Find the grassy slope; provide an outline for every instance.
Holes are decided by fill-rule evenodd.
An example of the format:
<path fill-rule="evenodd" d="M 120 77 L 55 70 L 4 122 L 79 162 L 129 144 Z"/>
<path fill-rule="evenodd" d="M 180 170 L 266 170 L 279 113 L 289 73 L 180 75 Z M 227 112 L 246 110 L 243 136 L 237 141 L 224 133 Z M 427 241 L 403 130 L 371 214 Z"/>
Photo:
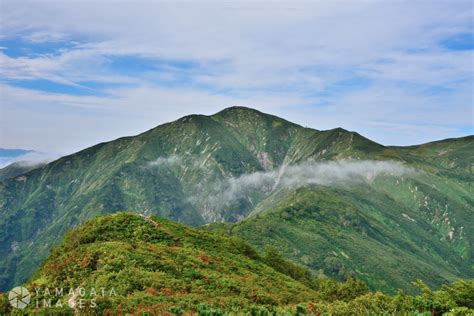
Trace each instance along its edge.
<path fill-rule="evenodd" d="M 276 117 L 245 108 L 230 108 L 210 117 L 194 115 L 163 125 L 139 135 L 97 145 L 70 156 L 64 157 L 43 167 L 0 183 L 0 289 L 6 289 L 25 280 L 47 255 L 47 251 L 53 247 L 67 230 L 78 225 L 95 216 L 125 209 L 161 216 L 192 225 L 216 221 L 237 221 L 256 209 L 271 209 L 277 194 L 260 189 L 232 204 L 221 207 L 207 202 L 207 198 L 213 195 L 219 181 L 251 172 L 262 171 L 307 160 L 362 159 L 392 159 L 404 161 L 426 171 L 426 176 L 406 180 L 398 186 L 395 181 L 378 182 L 376 186 L 367 189 L 374 199 L 361 199 L 365 193 L 355 192 L 349 204 L 373 223 L 384 226 L 383 231 L 390 231 L 409 224 L 402 212 L 420 221 L 420 225 L 413 231 L 422 233 L 435 244 L 436 255 L 449 258 L 449 263 L 440 266 L 446 276 L 436 280 L 448 279 L 453 275 L 466 276 L 465 267 L 472 259 L 472 216 L 473 204 L 472 176 L 473 138 L 469 138 L 406 148 L 384 147 L 357 134 L 340 129 L 325 131 L 306 129 Z M 374 273 L 371 287 L 382 285 L 384 276 Z M 167 160 L 158 167 L 150 167 L 149 163 L 161 158 Z M 405 237 L 415 241 L 418 235 L 407 228 Z M 362 242 L 368 238 L 357 230 L 352 233 Z M 451 271 L 460 258 L 462 262 L 460 271 Z M 383 206 L 385 199 L 396 200 L 388 207 Z M 292 249 L 284 254 L 304 263 L 292 254 Z M 372 274 L 374 270 L 370 265 L 364 273 Z M 453 239 L 446 239 L 453 228 Z M 418 270 L 411 270 L 412 275 L 416 277 Z M 259 233 L 248 231 L 249 235 Z"/>
<path fill-rule="evenodd" d="M 62 243 L 54 249 L 48 259 L 28 284 L 29 288 L 62 288 L 66 289 L 82 287 L 88 290 L 106 288 L 108 294 L 113 287 L 117 295 L 98 298 L 98 306 L 93 312 L 137 312 L 151 309 L 156 313 L 168 312 L 173 306 L 177 310 L 203 310 L 205 304 L 208 308 L 241 309 L 264 305 L 289 305 L 307 301 L 319 297 L 317 293 L 306 285 L 291 278 L 268 266 L 253 248 L 237 238 L 221 237 L 217 235 L 183 226 L 157 217 L 147 218 L 131 213 L 118 213 L 111 215 L 97 218 L 68 233 Z M 72 311 L 69 306 L 55 311 Z M 68 297 L 60 297 L 66 307 Z M 52 298 L 45 295 L 33 298 L 41 300 L 43 298 Z"/>
<path fill-rule="evenodd" d="M 196 183 L 210 186 L 216 179 L 261 169 L 260 164 L 230 133 L 226 133 L 214 120 L 203 116 L 190 116 L 169 124 L 164 125 L 137 136 L 122 138 L 112 142 L 99 144 L 75 154 L 61 158 L 40 169 L 33 170 L 19 177 L 6 180 L 0 184 L 0 233 L 1 269 L 0 288 L 6 288 L 25 279 L 45 257 L 48 251 L 67 230 L 95 216 L 123 209 L 132 209 L 142 212 L 155 214 L 193 225 L 199 225 L 216 217 L 233 218 L 239 214 L 216 214 L 214 209 L 207 210 L 201 205 L 191 205 L 187 200 L 198 188 Z M 155 168 L 148 167 L 148 163 L 162 157 L 169 157 L 174 155 L 184 158 L 179 163 Z M 206 168 L 193 168 L 195 163 Z M 185 165 L 191 165 L 189 173 Z M 38 254 L 31 258 L 30 253 Z"/>
<path fill-rule="evenodd" d="M 474 188 L 474 178 L 471 172 L 474 154 L 474 137 L 460 138 L 405 148 L 374 148 L 372 159 L 400 160 L 416 168 L 418 172 L 402 177 L 379 177 L 370 183 L 339 187 L 309 186 L 293 191 L 276 192 L 256 206 L 253 216 L 225 230 L 240 236 L 261 248 L 270 245 L 276 246 L 289 258 L 308 267 L 315 272 L 339 279 L 355 276 L 367 282 L 371 287 L 393 292 L 397 288 L 413 291 L 414 287 L 411 282 L 416 278 L 421 278 L 433 287 L 461 277 L 474 277 L 474 258 L 472 241 L 474 237 Z M 360 148 L 364 154 L 370 151 L 363 148 L 364 143 Z"/>
<path fill-rule="evenodd" d="M 209 315 L 238 314 L 261 315 L 275 314 L 280 315 L 322 314 L 343 315 L 368 313 L 383 314 L 417 312 L 437 314 L 454 309 L 468 313 L 473 307 L 474 282 L 459 282 L 434 293 L 421 283 L 422 295 L 414 297 L 400 293 L 395 296 L 384 295 L 379 292 L 371 293 L 361 282 L 350 280 L 345 283 L 314 279 L 303 269 L 282 259 L 274 249 L 262 256 L 242 240 L 190 228 L 161 218 L 142 216 L 132 213 L 117 213 L 96 218 L 67 233 L 63 241 L 54 249 L 38 271 L 25 286 L 32 292 L 32 300 L 26 309 L 12 309 L 5 294 L 0 294 L 0 313 L 11 314 L 81 314 L 86 315 L 123 314 L 172 315 L 190 314 Z M 62 289 L 62 294 L 56 294 L 58 289 Z"/>
<path fill-rule="evenodd" d="M 413 291 L 412 281 L 417 278 L 424 279 L 431 287 L 457 279 L 461 274 L 465 277 L 474 277 L 470 260 L 463 259 L 443 236 L 440 240 L 434 237 L 433 228 L 425 221 L 387 197 L 379 194 L 368 187 L 347 189 L 340 188 L 335 189 L 313 186 L 308 186 L 282 195 L 273 202 L 262 206 L 263 211 L 231 227 L 230 232 L 244 238 L 260 248 L 270 245 L 277 247 L 289 258 L 312 269 L 315 273 L 330 276 L 341 280 L 351 276 L 364 280 L 373 288 L 392 291 L 398 288 Z M 411 218 L 416 218 L 417 224 L 402 216 L 403 211 Z"/>

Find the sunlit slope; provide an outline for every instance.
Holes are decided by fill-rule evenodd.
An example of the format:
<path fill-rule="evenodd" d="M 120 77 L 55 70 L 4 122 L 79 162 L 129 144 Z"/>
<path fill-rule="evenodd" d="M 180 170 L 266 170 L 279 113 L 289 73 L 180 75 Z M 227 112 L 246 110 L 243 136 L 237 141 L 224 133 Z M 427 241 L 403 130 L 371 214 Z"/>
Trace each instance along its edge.
<path fill-rule="evenodd" d="M 156 313 L 166 313 L 174 306 L 178 310 L 202 310 L 220 307 L 226 309 L 248 309 L 252 306 L 277 305 L 283 306 L 311 300 L 319 297 L 316 292 L 303 283 L 273 269 L 246 243 L 236 238 L 230 238 L 194 229 L 156 217 L 144 217 L 131 213 L 115 213 L 117 214 L 97 218 L 68 233 L 62 243 L 53 250 L 29 284 L 37 288 L 52 288 L 75 289 L 82 286 L 89 294 L 91 289 L 107 289 L 106 295 L 97 298 L 97 305 L 93 310 L 87 302 L 95 296 L 82 297 L 85 308 L 82 313 L 92 312 L 100 314 L 104 313 L 133 312 L 152 310 Z M 73 312 L 68 303 L 70 296 L 54 297 L 54 304 L 58 298 L 63 300 L 63 308 L 57 308 L 55 312 Z M 116 295 L 109 295 L 112 287 Z M 41 297 L 34 297 L 41 305 Z"/>
<path fill-rule="evenodd" d="M 429 284 L 435 286 L 460 277 L 474 277 L 474 256 L 473 252 L 474 226 L 474 178 L 471 172 L 474 154 L 474 137 L 467 137 L 405 148 L 391 147 L 378 151 L 372 158 L 398 160 L 413 168 L 413 172 L 399 176 L 381 176 L 362 183 L 349 181 L 336 185 L 307 185 L 299 189 L 286 189 L 274 192 L 257 206 L 249 218 L 226 229 L 261 247 L 269 244 L 280 247 L 288 258 L 305 265 L 317 273 L 341 279 L 352 275 L 364 280 L 372 287 L 390 291 L 399 288 L 413 290 L 412 279 L 422 278 Z"/>
<path fill-rule="evenodd" d="M 467 265 L 472 264 L 472 216 L 473 210 L 472 177 L 473 138 L 469 137 L 410 147 L 384 147 L 357 134 L 339 128 L 327 131 L 308 129 L 276 117 L 249 108 L 233 107 L 211 116 L 193 115 L 157 127 L 139 135 L 100 144 L 57 160 L 42 167 L 0 182 L 0 289 L 7 289 L 27 279 L 66 231 L 96 216 L 130 208 L 141 213 L 157 215 L 194 226 L 215 222 L 237 222 L 254 213 L 271 211 L 281 198 L 294 195 L 294 188 L 285 187 L 283 191 L 276 183 L 280 176 L 295 166 L 306 164 L 314 165 L 325 161 L 368 160 L 397 161 L 406 166 L 419 170 L 418 174 L 385 180 L 376 178 L 374 183 L 345 189 L 350 197 L 347 202 L 356 211 L 384 223 L 387 230 L 396 230 L 398 221 L 415 226 L 404 214 L 416 220 L 416 232 L 421 232 L 435 244 L 436 256 L 444 256 L 448 262 L 435 269 L 436 277 L 430 277 L 432 284 L 439 284 L 444 280 L 471 275 L 472 269 L 466 270 Z M 370 268 L 358 268 L 373 287 L 393 288 L 386 274 Z M 341 261 L 345 270 L 353 271 L 362 260 Z M 414 257 L 425 265 L 431 266 L 436 262 L 415 252 Z M 414 268 L 409 268 L 412 278 L 427 276 Z M 333 196 L 334 185 L 318 188 Z M 413 240 L 419 236 L 407 229 L 406 238 Z M 355 228 L 353 232 L 363 241 L 368 238 Z M 345 273 L 325 271 L 325 274 L 344 277 Z M 263 176 L 266 181 L 261 185 L 252 179 Z M 284 254 L 304 263 L 289 250 Z M 395 240 L 391 245 L 399 250 L 404 247 Z M 314 261 L 319 263 L 321 254 L 312 253 Z M 260 233 L 249 226 L 249 236 Z M 322 263 L 306 264 L 313 269 Z M 347 229 L 341 224 L 336 224 L 335 229 Z M 453 265 L 458 263 L 459 267 L 453 270 Z M 443 248 L 448 252 L 437 253 Z M 408 287 L 408 279 L 402 282 Z"/>
<path fill-rule="evenodd" d="M 63 157 L 42 167 L 3 181 L 0 185 L 0 263 L 0 288 L 7 288 L 24 280 L 45 257 L 48 251 L 61 237 L 64 232 L 92 217 L 122 209 L 131 209 L 141 212 L 159 215 L 194 226 L 215 221 L 235 221 L 243 218 L 269 193 L 264 190 L 257 190 L 247 197 L 240 198 L 225 207 L 211 200 L 219 189 L 219 182 L 248 173 L 263 171 L 274 166 L 267 163 L 270 156 L 276 165 L 286 158 L 288 162 L 301 160 L 318 152 L 318 146 L 324 146 L 325 153 L 321 157 L 332 157 L 339 146 L 346 147 L 352 136 L 345 136 L 343 131 L 316 132 L 248 108 L 231 108 L 213 116 L 192 115 L 158 127 L 137 136 L 123 138 L 107 143 L 102 143 L 69 156 Z M 260 137 L 287 142 L 282 149 L 275 145 L 268 147 L 258 147 L 255 142 L 267 142 Z M 233 128 L 227 126 L 234 114 L 243 127 L 236 130 L 246 132 L 241 134 Z M 247 122 L 253 122 L 256 137 L 252 140 L 242 141 L 249 136 Z M 259 135 L 259 130 L 264 130 L 265 134 Z"/>
<path fill-rule="evenodd" d="M 413 291 L 412 281 L 418 277 L 434 287 L 461 277 L 474 277 L 472 245 L 472 225 L 474 218 L 471 205 L 461 199 L 469 199 L 468 195 L 452 197 L 434 189 L 421 180 L 408 177 L 397 179 L 387 177 L 377 179 L 371 184 L 360 184 L 341 187 L 330 187 L 310 185 L 294 190 L 282 190 L 264 201 L 256 209 L 255 214 L 229 228 L 230 232 L 243 238 L 262 248 L 268 244 L 279 248 L 288 258 L 306 266 L 318 274 L 344 279 L 350 276 L 360 278 L 374 288 L 392 291 L 397 288 Z M 433 177 L 424 176 L 429 181 Z"/>
<path fill-rule="evenodd" d="M 470 281 L 458 281 L 433 293 L 422 283 L 423 294 L 415 297 L 398 292 L 394 297 L 377 292 L 370 292 L 364 284 L 359 281 L 351 279 L 344 283 L 337 283 L 329 279 L 314 278 L 308 271 L 283 259 L 275 249 L 269 249 L 261 254 L 241 239 L 198 230 L 159 217 L 119 212 L 114 214 L 93 219 L 67 233 L 62 242 L 56 246 L 29 282 L 21 284 L 31 292 L 30 304 L 21 310 L 12 307 L 8 300 L 7 293 L 0 293 L 0 314 L 89 315 L 122 314 L 185 315 L 232 315 L 237 314 L 272 315 L 327 314 L 333 315 L 364 314 L 409 314 L 426 312 L 440 314 L 448 311 L 468 313 L 474 307 L 472 298 L 474 283 Z"/>

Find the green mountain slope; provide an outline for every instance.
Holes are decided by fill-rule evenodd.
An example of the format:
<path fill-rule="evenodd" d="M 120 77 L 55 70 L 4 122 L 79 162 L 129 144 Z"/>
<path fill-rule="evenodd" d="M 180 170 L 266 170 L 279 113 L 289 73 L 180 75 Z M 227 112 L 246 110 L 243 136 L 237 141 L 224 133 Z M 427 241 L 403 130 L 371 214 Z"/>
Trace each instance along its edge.
<path fill-rule="evenodd" d="M 139 135 L 100 144 L 57 160 L 42 167 L 0 182 L 0 289 L 7 289 L 26 280 L 46 257 L 49 249 L 56 245 L 66 231 L 98 215 L 129 209 L 145 214 L 153 214 L 195 226 L 216 222 L 239 222 L 234 231 L 258 246 L 273 244 L 284 249 L 284 255 L 307 266 L 315 272 L 343 279 L 351 274 L 366 280 L 371 287 L 392 290 L 399 286 L 412 291 L 411 280 L 420 277 L 433 287 L 459 277 L 473 277 L 473 179 L 474 136 L 410 147 L 384 147 L 357 134 L 340 129 L 321 131 L 305 128 L 276 117 L 247 108 L 233 107 L 211 116 L 193 115 L 157 127 Z M 257 216 L 268 218 L 269 225 L 286 228 L 279 236 L 263 233 L 257 225 Z M 287 209 L 300 200 L 305 200 L 298 222 Z M 381 266 L 376 258 L 368 259 L 357 253 L 379 256 L 386 253 L 387 264 Z M 337 238 L 317 230 L 318 225 L 338 232 Z M 330 210 L 332 216 L 319 218 L 317 212 Z M 307 241 L 323 239 L 321 243 L 314 244 Z M 282 218 L 273 214 L 287 214 Z M 322 210 L 319 204 L 328 206 Z M 341 164 L 332 165 L 331 160 Z"/>
<path fill-rule="evenodd" d="M 470 256 L 470 245 L 466 240 L 465 230 L 451 240 L 448 229 L 433 225 L 424 214 L 417 212 L 398 203 L 387 194 L 379 192 L 368 186 L 347 189 L 307 186 L 275 197 L 275 201 L 259 206 L 260 212 L 230 227 L 230 232 L 239 236 L 262 248 L 268 245 L 273 245 L 294 261 L 305 265 L 318 274 L 323 274 L 341 280 L 351 276 L 364 280 L 374 288 L 392 292 L 395 288 L 413 289 L 411 282 L 416 278 L 422 278 L 429 284 L 435 286 L 455 279 L 462 275 L 472 278 L 472 260 L 464 260 Z M 466 222 L 473 222 L 472 213 L 465 218 L 459 217 Z M 459 204 L 459 210 L 469 211 L 471 210 Z"/>
<path fill-rule="evenodd" d="M 43 167 L 47 163 L 33 163 L 25 161 L 17 161 L 19 162 L 14 162 L 0 169 L 0 181 L 5 180 L 5 179 L 15 177 L 34 169 Z"/>
<path fill-rule="evenodd" d="M 461 138 L 406 148 L 385 148 L 375 153 L 374 159 L 400 160 L 415 168 L 413 172 L 397 177 L 387 175 L 375 177 L 372 181 L 354 183 L 346 182 L 334 185 L 307 185 L 297 189 L 276 191 L 258 205 L 248 218 L 226 229 L 229 233 L 238 235 L 260 247 L 271 245 L 278 247 L 287 257 L 308 267 L 316 273 L 342 279 L 352 276 L 362 279 L 372 287 L 389 291 L 399 288 L 413 291 L 411 281 L 415 278 L 422 278 L 433 287 L 461 276 L 474 277 L 474 264 L 472 242 L 474 235 L 474 178 L 471 172 L 474 154 L 474 137 Z"/>
<path fill-rule="evenodd" d="M 75 288 L 81 286 L 88 289 L 114 289 L 117 296 L 104 297 L 104 302 L 99 301 L 99 309 L 107 309 L 109 298 L 116 309 L 120 303 L 125 303 L 131 312 L 136 311 L 146 302 L 147 307 L 165 312 L 171 307 L 177 305 L 184 309 L 198 309 L 202 302 L 214 307 L 219 305 L 241 307 L 269 304 L 283 305 L 307 301 L 316 296 L 316 292 L 304 285 L 266 265 L 252 248 L 238 239 L 227 238 L 196 230 L 155 217 L 150 218 L 128 213 L 118 213 L 110 216 L 98 218 L 67 234 L 65 239 L 52 253 L 32 280 L 32 284 L 38 287 L 47 286 L 51 288 Z"/>
<path fill-rule="evenodd" d="M 343 283 L 315 279 L 305 270 L 280 258 L 273 249 L 262 255 L 242 240 L 190 228 L 158 217 L 119 212 L 115 214 L 96 218 L 67 233 L 63 241 L 54 249 L 38 271 L 25 286 L 31 293 L 30 303 L 23 309 L 17 309 L 11 306 L 5 294 L 0 294 L 0 313 L 9 314 L 107 315 L 111 314 L 194 315 L 221 315 L 228 314 L 273 315 L 327 314 L 340 315 L 368 313 L 387 313 L 428 312 L 439 313 L 447 311 L 472 312 L 473 282 L 459 282 L 434 293 L 421 283 L 424 294 L 414 297 L 401 293 L 392 297 L 368 291 L 364 284 L 353 280 Z"/>

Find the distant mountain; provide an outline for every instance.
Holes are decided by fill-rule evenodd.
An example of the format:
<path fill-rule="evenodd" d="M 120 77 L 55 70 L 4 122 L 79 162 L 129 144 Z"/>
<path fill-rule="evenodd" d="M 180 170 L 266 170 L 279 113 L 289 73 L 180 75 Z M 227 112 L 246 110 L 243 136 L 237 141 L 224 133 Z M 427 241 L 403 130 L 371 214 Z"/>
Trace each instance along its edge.
<path fill-rule="evenodd" d="M 28 153 L 35 152 L 31 150 L 19 149 L 10 149 L 0 148 L 0 157 L 5 158 L 10 157 L 8 158 L 17 157 Z"/>
<path fill-rule="evenodd" d="M 157 127 L 139 135 L 99 144 L 72 155 L 63 157 L 41 168 L 4 180 L 0 184 L 0 289 L 7 289 L 26 280 L 47 256 L 49 249 L 56 245 L 66 231 L 96 216 L 123 210 L 157 215 L 194 226 L 224 222 L 229 224 L 214 224 L 206 228 L 239 235 L 260 248 L 270 244 L 281 250 L 286 257 L 310 268 L 314 273 L 341 279 L 354 276 L 367 282 L 370 287 L 391 291 L 399 287 L 413 292 L 412 280 L 420 278 L 433 287 L 460 278 L 473 277 L 474 193 L 474 136 L 409 147 L 386 147 L 371 141 L 356 133 L 340 129 L 321 131 L 302 127 L 280 118 L 247 108 L 233 107 L 211 116 L 193 115 Z"/>
<path fill-rule="evenodd" d="M 31 153 L 35 152 L 31 150 L 19 149 L 10 149 L 0 148 L 0 168 L 9 164 L 15 160 L 15 158 Z"/>
<path fill-rule="evenodd" d="M 261 254 L 241 239 L 190 228 L 158 217 L 119 212 L 111 215 L 96 218 L 67 233 L 63 241 L 56 246 L 38 271 L 27 284 L 23 284 L 30 293 L 30 302 L 20 314 L 94 315 L 139 314 L 168 315 L 310 315 L 415 314 L 439 314 L 449 311 L 453 314 L 469 314 L 474 309 L 474 281 L 458 281 L 451 286 L 438 291 L 430 291 L 420 282 L 424 294 L 414 297 L 399 293 L 393 296 L 370 292 L 364 283 L 351 279 L 344 283 L 337 283 L 329 279 L 316 279 L 306 270 L 281 258 L 277 251 L 270 249 Z M 0 313 L 5 315 L 17 312 L 10 304 L 6 294 L 0 294 Z"/>

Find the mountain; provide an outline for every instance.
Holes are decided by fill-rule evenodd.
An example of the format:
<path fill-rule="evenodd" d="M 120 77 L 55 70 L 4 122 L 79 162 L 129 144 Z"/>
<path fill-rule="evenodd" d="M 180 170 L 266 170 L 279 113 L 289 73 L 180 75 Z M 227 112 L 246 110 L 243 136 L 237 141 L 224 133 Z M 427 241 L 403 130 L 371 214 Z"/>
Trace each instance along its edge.
<path fill-rule="evenodd" d="M 337 283 L 328 279 L 314 279 L 308 271 L 282 259 L 274 249 L 262 255 L 248 244 L 236 237 L 227 237 L 184 226 L 158 217 L 119 212 L 112 215 L 98 217 L 67 233 L 63 241 L 56 246 L 38 271 L 25 286 L 31 295 L 30 304 L 21 310 L 21 314 L 96 315 L 129 314 L 178 315 L 186 314 L 211 315 L 243 314 L 256 315 L 279 315 L 328 314 L 332 315 L 414 313 L 431 312 L 437 314 L 450 311 L 454 314 L 466 314 L 473 311 L 474 282 L 459 281 L 436 292 L 431 291 L 424 284 L 420 283 L 423 293 L 415 297 L 400 293 L 395 296 L 369 292 L 363 283 L 351 279 L 344 283 Z M 11 306 L 6 294 L 0 294 L 0 313 L 7 314 L 17 311 Z"/>
<path fill-rule="evenodd" d="M 26 280 L 47 256 L 66 231 L 98 216 L 122 210 L 131 210 L 148 215 L 152 214 L 193 226 L 217 223 L 204 227 L 241 236 L 262 250 L 267 245 L 274 245 L 288 258 L 311 269 L 312 273 L 333 277 L 340 280 L 353 276 L 363 280 L 372 288 L 393 291 L 397 288 L 413 291 L 412 281 L 418 277 L 431 286 L 438 286 L 457 279 L 474 277 L 473 257 L 474 211 L 473 176 L 474 136 L 408 147 L 386 147 L 371 141 L 356 133 L 340 129 L 321 131 L 302 127 L 280 118 L 247 108 L 232 107 L 211 116 L 191 115 L 157 127 L 139 135 L 99 144 L 12 178 L 4 179 L 0 184 L 0 289 L 7 289 Z"/>
<path fill-rule="evenodd" d="M 12 158 L 20 156 L 25 154 L 35 152 L 31 150 L 19 149 L 10 149 L 0 148 L 0 158 Z"/>

